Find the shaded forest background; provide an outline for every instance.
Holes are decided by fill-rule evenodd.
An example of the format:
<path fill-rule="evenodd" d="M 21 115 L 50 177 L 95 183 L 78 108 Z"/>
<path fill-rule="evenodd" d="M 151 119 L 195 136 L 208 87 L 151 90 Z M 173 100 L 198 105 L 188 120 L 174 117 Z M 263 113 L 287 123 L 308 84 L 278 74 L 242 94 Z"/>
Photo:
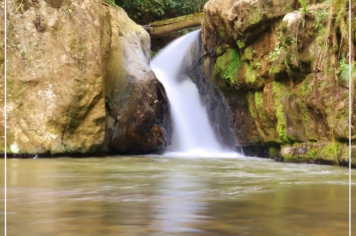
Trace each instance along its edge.
<path fill-rule="evenodd" d="M 146 25 L 155 21 L 186 15 L 194 13 L 203 12 L 204 4 L 209 0 L 117 0 L 111 2 L 121 7 L 128 13 L 129 17 L 137 23 L 142 25 Z"/>
<path fill-rule="evenodd" d="M 191 14 L 196 13 L 203 12 L 204 6 L 208 0 L 105 0 L 110 4 L 119 6 L 123 8 L 127 13 L 130 18 L 138 24 L 144 25 L 148 25 L 153 22 L 167 19 Z M 195 28 L 186 29 L 180 30 L 162 37 L 151 37 L 151 56 L 153 57 L 164 47 L 172 41 L 177 38 L 191 31 L 195 30 Z"/>

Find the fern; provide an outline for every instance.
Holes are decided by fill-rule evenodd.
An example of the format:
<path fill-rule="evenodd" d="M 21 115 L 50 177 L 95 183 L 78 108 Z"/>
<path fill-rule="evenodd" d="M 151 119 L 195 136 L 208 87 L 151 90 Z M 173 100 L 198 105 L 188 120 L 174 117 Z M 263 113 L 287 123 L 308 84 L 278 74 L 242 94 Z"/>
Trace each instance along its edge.
<path fill-rule="evenodd" d="M 301 5 L 303 8 L 303 13 L 307 13 L 307 4 L 305 0 L 298 0 Z"/>

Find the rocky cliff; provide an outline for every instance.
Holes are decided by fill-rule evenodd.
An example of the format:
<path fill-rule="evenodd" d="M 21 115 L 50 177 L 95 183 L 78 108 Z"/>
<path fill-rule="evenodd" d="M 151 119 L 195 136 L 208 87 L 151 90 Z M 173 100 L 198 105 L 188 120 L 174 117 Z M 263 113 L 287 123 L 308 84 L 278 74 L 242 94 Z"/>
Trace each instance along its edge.
<path fill-rule="evenodd" d="M 7 94 L 8 134 L 7 138 L 8 152 L 15 155 L 23 154 L 28 155 L 41 154 L 46 155 L 69 154 L 120 153 L 142 153 L 158 151 L 170 143 L 171 133 L 169 107 L 164 88 L 160 84 L 149 67 L 150 53 L 150 38 L 143 28 L 131 21 L 122 9 L 110 5 L 100 0 L 83 0 L 79 1 L 57 0 L 8 0 L 8 22 L 7 29 L 8 55 Z"/>
<path fill-rule="evenodd" d="M 349 92 L 348 61 L 348 50 L 347 1 L 307 1 L 303 7 L 300 3 L 305 1 L 291 0 L 284 1 L 276 0 L 234 0 L 230 1 L 218 0 L 210 0 L 205 6 L 205 16 L 203 26 L 203 43 L 206 57 L 204 63 L 205 73 L 210 79 L 225 95 L 232 115 L 235 134 L 240 144 L 245 147 L 260 146 L 267 151 L 269 155 L 287 161 L 344 164 L 348 162 L 348 137 Z M 355 24 L 353 24 L 352 35 L 352 43 L 355 44 Z M 353 163 L 356 164 L 356 149 L 353 145 Z M 354 124 L 352 128 L 352 140 L 356 140 Z M 353 4 L 353 16 L 355 16 L 356 4 Z M 352 119 L 353 125 L 356 120 L 354 111 Z M 351 56 L 355 59 L 354 49 Z M 353 111 L 356 109 L 354 101 Z M 352 97 L 355 102 L 354 92 Z M 352 88 L 354 91 L 354 80 Z"/>

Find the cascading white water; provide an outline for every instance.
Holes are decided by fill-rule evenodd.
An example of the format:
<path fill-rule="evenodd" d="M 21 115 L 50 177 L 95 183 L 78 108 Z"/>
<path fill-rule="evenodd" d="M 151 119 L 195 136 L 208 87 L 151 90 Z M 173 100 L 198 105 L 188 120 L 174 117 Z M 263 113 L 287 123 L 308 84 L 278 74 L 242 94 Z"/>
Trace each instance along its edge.
<path fill-rule="evenodd" d="M 200 35 L 200 31 L 196 31 L 179 38 L 170 44 L 159 53 L 151 62 L 151 67 L 158 79 L 164 86 L 171 105 L 171 111 L 173 122 L 173 130 L 172 145 L 166 153 L 167 155 L 192 156 L 219 156 L 226 155 L 227 153 L 217 139 L 209 121 L 207 112 L 200 99 L 198 89 L 195 83 L 187 76 L 181 74 L 181 67 L 189 51 Z"/>

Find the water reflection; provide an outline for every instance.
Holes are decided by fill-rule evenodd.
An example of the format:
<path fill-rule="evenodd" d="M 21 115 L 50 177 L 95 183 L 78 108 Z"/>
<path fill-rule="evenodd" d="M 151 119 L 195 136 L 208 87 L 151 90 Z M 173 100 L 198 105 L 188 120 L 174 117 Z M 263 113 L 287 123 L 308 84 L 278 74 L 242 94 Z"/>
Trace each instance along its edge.
<path fill-rule="evenodd" d="M 159 196 L 159 201 L 155 204 L 154 219 L 150 226 L 156 231 L 153 235 L 157 235 L 157 233 L 161 233 L 163 235 L 170 235 L 173 233 L 193 233 L 202 232 L 194 226 L 204 221 L 204 214 L 205 206 L 204 202 L 200 201 L 201 198 L 199 189 L 204 189 L 204 185 L 193 176 L 186 172 L 174 172 L 172 173 L 167 173 L 167 178 L 163 179 L 162 183 L 160 184 L 158 192 Z"/>
<path fill-rule="evenodd" d="M 27 235 L 40 236 L 56 235 L 60 236 L 115 235 L 209 235 L 312 235 L 335 236 L 348 234 L 348 169 L 329 166 L 284 164 L 261 159 L 184 159 L 139 157 L 140 158 L 119 158 L 8 160 L 8 236 Z M 354 205 L 353 219 L 356 226 L 356 205 Z M 356 199 L 356 192 L 353 186 L 353 203 Z"/>

